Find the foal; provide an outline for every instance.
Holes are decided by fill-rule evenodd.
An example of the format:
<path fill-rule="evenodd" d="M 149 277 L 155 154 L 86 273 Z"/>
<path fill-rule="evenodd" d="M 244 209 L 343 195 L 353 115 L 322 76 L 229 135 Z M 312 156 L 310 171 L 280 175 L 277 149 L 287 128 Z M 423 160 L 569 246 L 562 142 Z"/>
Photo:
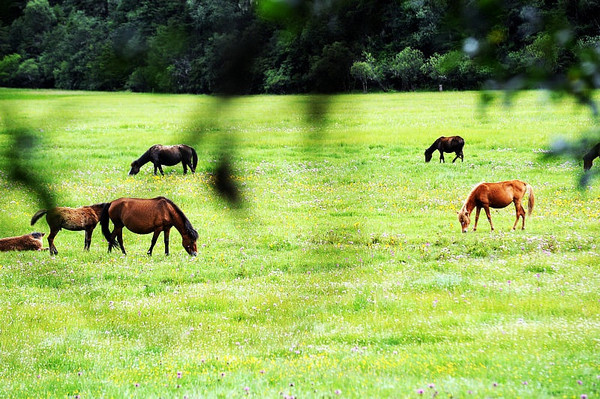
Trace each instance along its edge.
<path fill-rule="evenodd" d="M 89 250 L 93 231 L 99 221 L 101 213 L 105 203 L 102 203 L 78 208 L 58 207 L 48 210 L 40 210 L 34 214 L 31 220 L 31 225 L 33 225 L 46 213 L 46 220 L 50 228 L 50 233 L 48 237 L 49 249 L 50 255 L 56 255 L 58 252 L 54 244 L 54 238 L 62 228 L 73 231 L 85 230 L 85 236 L 84 249 Z"/>
<path fill-rule="evenodd" d="M 503 208 L 509 205 L 511 202 L 515 204 L 516 215 L 516 219 L 512 229 L 515 229 L 520 217 L 522 218 L 522 229 L 525 229 L 525 211 L 521 203 L 526 192 L 529 196 L 528 201 L 528 216 L 532 212 L 534 204 L 534 196 L 532 187 L 527 183 L 517 180 L 513 180 L 495 183 L 481 183 L 474 187 L 468 196 L 458 214 L 458 218 L 462 228 L 463 233 L 467 232 L 470 221 L 470 215 L 474 208 L 476 208 L 476 216 L 473 231 L 476 231 L 479 215 L 482 208 L 485 210 L 492 232 L 494 229 L 489 208 Z"/>
<path fill-rule="evenodd" d="M 456 156 L 452 162 L 454 163 L 457 158 L 461 158 L 461 163 L 464 159 L 463 148 L 465 143 L 463 138 L 459 136 L 452 136 L 448 137 L 440 136 L 425 152 L 425 161 L 430 162 L 434 151 L 438 150 L 440 154 L 440 162 L 445 162 L 443 153 L 446 152 L 448 153 L 455 152 Z"/>
<path fill-rule="evenodd" d="M 45 233 L 35 232 L 34 233 L 28 234 L 21 236 L 16 237 L 0 238 L 0 251 L 12 251 L 35 250 L 39 251 L 44 250 L 42 238 Z"/>

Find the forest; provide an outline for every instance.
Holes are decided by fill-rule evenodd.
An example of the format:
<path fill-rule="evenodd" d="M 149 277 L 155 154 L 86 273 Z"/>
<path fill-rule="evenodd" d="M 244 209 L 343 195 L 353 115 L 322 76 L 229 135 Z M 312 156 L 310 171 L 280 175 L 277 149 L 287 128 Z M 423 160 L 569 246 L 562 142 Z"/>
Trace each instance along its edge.
<path fill-rule="evenodd" d="M 572 1 L 516 0 L 310 0 L 134 0 L 3 0 L 0 6 L 0 85 L 9 87 L 180 93 L 243 94 L 337 93 L 355 91 L 388 91 L 490 89 L 550 88 L 555 91 L 564 90 L 584 99 L 599 84 L 600 2 L 592 0 Z"/>

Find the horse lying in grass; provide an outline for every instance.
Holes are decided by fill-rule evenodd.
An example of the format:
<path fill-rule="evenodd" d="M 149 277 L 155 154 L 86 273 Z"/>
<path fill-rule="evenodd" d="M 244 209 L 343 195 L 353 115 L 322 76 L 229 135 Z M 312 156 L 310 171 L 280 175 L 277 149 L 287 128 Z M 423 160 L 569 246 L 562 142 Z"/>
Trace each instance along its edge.
<path fill-rule="evenodd" d="M 151 199 L 121 198 L 107 204 L 103 209 L 100 219 L 103 234 L 109 243 L 108 249 L 109 253 L 118 243 L 123 254 L 126 254 L 123 244 L 122 231 L 124 227 L 137 234 L 153 234 L 151 245 L 147 253 L 150 256 L 160 233 L 164 231 L 165 254 L 169 255 L 169 240 L 170 228 L 175 227 L 182 236 L 182 244 L 185 250 L 192 256 L 196 256 L 198 234 L 180 208 L 164 196 Z M 114 228 L 111 233 L 109 229 L 109 219 L 113 222 Z"/>
<path fill-rule="evenodd" d="M 24 235 L 16 237 L 0 238 L 0 251 L 14 251 L 35 250 L 39 251 L 48 249 L 43 247 L 43 243 L 42 238 L 45 233 L 35 232 L 33 233 Z"/>
<path fill-rule="evenodd" d="M 586 171 L 590 170 L 593 164 L 593 160 L 598 157 L 600 157 L 600 143 L 598 143 L 587 153 L 583 156 L 584 166 L 584 170 Z"/>
<path fill-rule="evenodd" d="M 521 203 L 526 192 L 529 196 L 528 201 L 528 215 L 531 215 L 534 205 L 534 195 L 532 187 L 527 183 L 517 180 L 513 180 L 495 183 L 481 183 L 475 186 L 468 196 L 458 214 L 458 218 L 462 228 L 463 233 L 467 232 L 470 221 L 470 215 L 474 208 L 476 208 L 476 216 L 473 231 L 476 231 L 479 215 L 482 208 L 485 210 L 492 232 L 494 229 L 489 208 L 503 208 L 509 205 L 511 202 L 515 204 L 516 214 L 516 219 L 512 229 L 515 230 L 520 217 L 522 218 L 522 229 L 525 229 L 525 211 Z"/>
<path fill-rule="evenodd" d="M 454 163 L 457 158 L 461 158 L 461 163 L 464 159 L 463 148 L 465 143 L 463 138 L 459 136 L 454 136 L 446 137 L 442 136 L 437 139 L 429 148 L 425 150 L 425 161 L 430 162 L 432 158 L 432 153 L 438 150 L 440 154 L 440 162 L 445 162 L 443 152 L 450 153 L 454 152 L 456 155 L 452 162 Z"/>
<path fill-rule="evenodd" d="M 106 203 L 101 203 L 93 205 L 78 208 L 58 207 L 48 210 L 42 209 L 35 213 L 30 221 L 33 226 L 45 213 L 47 222 L 50 228 L 50 233 L 48 237 L 49 249 L 50 255 L 56 255 L 58 252 L 54 244 L 54 239 L 58 232 L 62 229 L 77 231 L 85 230 L 84 250 L 89 250 L 93 231 L 99 221 L 101 212 Z"/>
<path fill-rule="evenodd" d="M 154 175 L 157 175 L 157 170 L 159 170 L 162 176 L 164 173 L 161 165 L 172 166 L 181 162 L 183 166 L 183 171 L 186 175 L 188 166 L 193 174 L 195 172 L 198 161 L 198 157 L 196 152 L 192 147 L 185 145 L 180 145 L 166 146 L 158 144 L 151 147 L 139 158 L 131 163 L 131 167 L 129 175 L 136 175 L 142 166 L 149 162 L 152 162 L 154 166 Z"/>

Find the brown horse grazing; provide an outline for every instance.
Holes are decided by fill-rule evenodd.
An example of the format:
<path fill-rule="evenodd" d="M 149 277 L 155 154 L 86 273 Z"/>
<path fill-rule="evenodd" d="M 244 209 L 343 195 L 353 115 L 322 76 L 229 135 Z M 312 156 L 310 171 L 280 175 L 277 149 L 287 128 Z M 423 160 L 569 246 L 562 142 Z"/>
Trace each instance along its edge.
<path fill-rule="evenodd" d="M 163 176 L 164 174 L 161 165 L 172 166 L 180 162 L 182 163 L 184 174 L 187 174 L 187 168 L 189 167 L 192 173 L 195 173 L 196 168 L 198 161 L 197 153 L 192 147 L 185 145 L 180 145 L 166 146 L 158 144 L 151 147 L 139 158 L 131 163 L 131 169 L 128 175 L 136 175 L 142 166 L 149 162 L 152 162 L 154 166 L 154 175 L 156 175 L 158 169 Z"/>
<path fill-rule="evenodd" d="M 430 162 L 434 151 L 438 150 L 440 154 L 440 162 L 445 162 L 443 153 L 445 152 L 449 153 L 454 152 L 456 155 L 452 162 L 454 163 L 457 158 L 460 158 L 462 162 L 464 159 L 463 148 L 465 143 L 463 138 L 459 136 L 454 136 L 446 137 L 442 136 L 437 139 L 429 148 L 425 150 L 425 161 Z"/>
<path fill-rule="evenodd" d="M 478 221 L 481 208 L 485 210 L 492 232 L 494 229 L 492 222 L 489 208 L 503 208 L 509 205 L 511 202 L 515 204 L 516 214 L 516 220 L 512 229 L 515 229 L 520 216 L 522 219 L 522 229 L 525 229 L 525 211 L 522 206 L 521 202 L 525 194 L 528 193 L 528 216 L 532 212 L 534 204 L 534 195 L 532 187 L 527 183 L 517 180 L 512 180 L 495 183 L 481 183 L 475 186 L 467 198 L 458 214 L 458 218 L 462 228 L 463 233 L 466 233 L 470 222 L 470 215 L 473 209 L 476 208 L 476 217 L 473 231 L 476 231 Z"/>
<path fill-rule="evenodd" d="M 593 160 L 598 157 L 600 157 L 600 143 L 598 143 L 587 153 L 583 156 L 584 166 L 584 170 L 586 171 L 590 170 L 593 164 Z"/>
<path fill-rule="evenodd" d="M 21 236 L 16 237 L 0 238 L 0 251 L 12 251 L 35 250 L 39 251 L 48 249 L 43 247 L 43 243 L 42 238 L 45 233 L 35 232 L 34 233 L 28 234 Z"/>
<path fill-rule="evenodd" d="M 84 250 L 89 250 L 91 242 L 92 234 L 99 220 L 101 212 L 106 203 L 101 203 L 93 205 L 78 208 L 62 207 L 58 207 L 48 210 L 40 210 L 34 214 L 31 220 L 31 225 L 33 225 L 46 213 L 46 220 L 50 228 L 50 233 L 48 237 L 49 249 L 50 255 L 56 255 L 58 252 L 54 244 L 54 239 L 58 232 L 62 229 L 77 231 L 85 230 Z"/>
<path fill-rule="evenodd" d="M 196 256 L 197 252 L 196 240 L 198 239 L 198 234 L 179 207 L 170 200 L 164 197 L 158 197 L 151 199 L 121 198 L 107 204 L 103 210 L 100 218 L 103 234 L 109 243 L 108 252 L 117 245 L 116 238 L 123 254 L 126 254 L 123 244 L 122 230 L 125 226 L 131 231 L 138 234 L 148 234 L 153 233 L 151 244 L 147 254 L 151 255 L 160 232 L 164 232 L 165 254 L 169 255 L 169 235 L 171 227 L 175 227 L 182 236 L 182 244 L 185 250 L 192 256 Z M 109 229 L 109 219 L 113 221 L 114 227 L 112 234 Z"/>

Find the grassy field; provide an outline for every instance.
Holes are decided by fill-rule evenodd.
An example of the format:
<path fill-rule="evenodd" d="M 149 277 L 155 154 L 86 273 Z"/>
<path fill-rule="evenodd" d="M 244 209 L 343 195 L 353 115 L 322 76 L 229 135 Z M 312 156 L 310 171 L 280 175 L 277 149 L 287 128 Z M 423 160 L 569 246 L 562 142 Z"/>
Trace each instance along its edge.
<path fill-rule="evenodd" d="M 151 258 L 145 255 L 151 237 L 124 233 L 126 256 L 108 249 L 98 227 L 89 252 L 83 252 L 83 232 L 61 231 L 55 241 L 59 254 L 51 258 L 47 252 L 0 253 L 0 397 L 179 397 L 393 397 L 590 398 L 600 396 L 600 178 L 583 191 L 576 188 L 582 162 L 565 159 L 544 159 L 542 155 L 555 138 L 575 139 L 595 126 L 588 112 L 569 101 L 551 102 L 540 92 L 522 93 L 509 108 L 499 100 L 482 111 L 476 93 L 425 93 L 339 96 L 331 99 L 302 96 L 260 96 L 218 101 L 212 97 L 113 93 L 0 90 L 0 112 L 5 124 L 0 134 L 0 237 L 50 230 L 44 219 L 30 227 L 30 218 L 41 206 L 31 188 L 7 180 L 11 138 L 5 128 L 26 128 L 38 138 L 27 164 L 38 173 L 61 206 L 82 206 L 123 197 L 167 196 L 181 207 L 199 233 L 199 256 L 191 259 L 181 247 L 178 232 L 171 234 L 171 255 L 165 257 L 161 237 Z M 483 216 L 477 232 L 461 233 L 456 214 L 472 187 L 479 182 L 521 179 L 533 186 L 537 203 L 524 231 L 511 231 L 514 207 L 493 211 L 494 233 Z M 135 177 L 128 176 L 129 164 L 154 143 L 172 144 L 185 142 L 196 147 L 200 159 L 197 174 L 183 176 L 181 166 L 165 167 L 165 177 L 155 177 L 149 164 Z M 223 151 L 234 161 L 234 178 L 243 190 L 244 206 L 236 209 L 213 194 L 210 174 Z M 459 134 L 466 140 L 465 161 L 454 163 L 424 162 L 423 152 L 438 136 Z"/>

